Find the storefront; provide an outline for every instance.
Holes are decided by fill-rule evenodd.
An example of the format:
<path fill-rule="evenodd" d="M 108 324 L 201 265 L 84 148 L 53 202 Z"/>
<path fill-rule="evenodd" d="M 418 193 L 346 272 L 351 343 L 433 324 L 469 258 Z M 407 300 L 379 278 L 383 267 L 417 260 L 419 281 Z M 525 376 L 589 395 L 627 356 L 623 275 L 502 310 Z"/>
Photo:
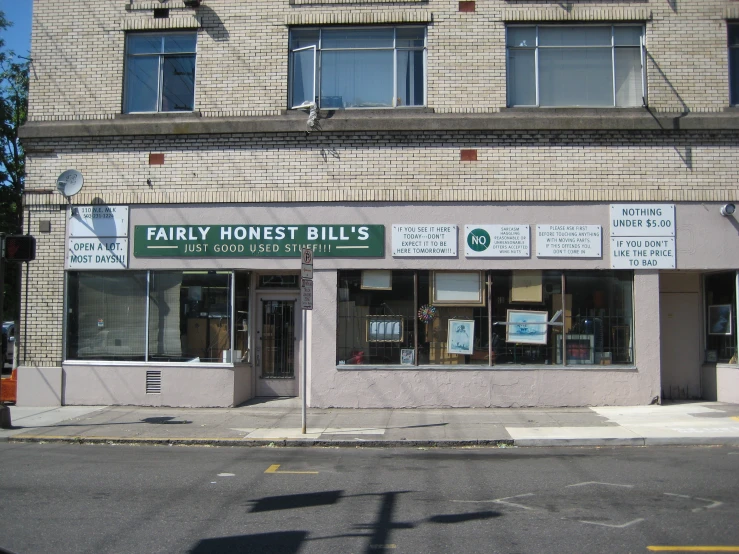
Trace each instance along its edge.
<path fill-rule="evenodd" d="M 68 210 L 63 379 L 63 404 L 122 404 L 188 406 L 231 406 L 257 396 L 297 396 L 304 373 L 310 407 L 543 406 L 645 404 L 674 395 L 664 376 L 686 385 L 686 396 L 711 395 L 710 368 L 736 362 L 736 274 L 721 265 L 739 254 L 728 239 L 720 256 L 707 245 L 736 231 L 712 204 L 614 204 L 488 205 L 472 204 L 394 205 L 367 203 L 342 205 L 102 206 Z M 684 377 L 664 366 L 667 350 L 683 355 L 665 325 L 674 291 L 705 299 L 705 316 L 680 320 L 680 331 L 701 356 L 680 362 Z M 314 308 L 307 316 L 307 360 L 301 360 L 300 250 L 307 246 L 314 250 Z"/>

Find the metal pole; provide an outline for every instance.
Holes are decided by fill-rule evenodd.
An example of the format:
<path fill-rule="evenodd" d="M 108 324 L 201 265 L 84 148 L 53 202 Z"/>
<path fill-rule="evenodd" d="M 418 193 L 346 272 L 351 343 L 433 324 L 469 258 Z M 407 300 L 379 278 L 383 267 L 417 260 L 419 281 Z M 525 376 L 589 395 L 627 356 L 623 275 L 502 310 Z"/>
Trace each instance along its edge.
<path fill-rule="evenodd" d="M 493 335 L 492 326 L 492 278 L 490 273 L 488 270 L 487 275 L 487 288 L 488 318 L 488 328 L 489 326 L 488 335 L 488 361 L 490 366 L 494 365 L 493 364 L 493 352 L 492 339 Z"/>
<path fill-rule="evenodd" d="M 302 434 L 306 434 L 306 422 L 307 418 L 306 413 L 306 406 L 307 402 L 306 398 L 307 386 L 307 310 L 302 309 L 302 317 L 303 357 L 301 376 L 302 378 L 302 389 L 301 393 L 302 399 Z"/>
<path fill-rule="evenodd" d="M 563 326 L 563 330 L 561 334 L 562 348 L 562 365 L 565 366 L 567 365 L 566 354 L 566 342 L 567 326 L 566 317 L 567 315 L 566 300 L 565 275 L 563 271 L 561 274 L 561 303 L 563 312 L 562 316 Z M 556 354 L 555 357 L 556 360 Z"/>

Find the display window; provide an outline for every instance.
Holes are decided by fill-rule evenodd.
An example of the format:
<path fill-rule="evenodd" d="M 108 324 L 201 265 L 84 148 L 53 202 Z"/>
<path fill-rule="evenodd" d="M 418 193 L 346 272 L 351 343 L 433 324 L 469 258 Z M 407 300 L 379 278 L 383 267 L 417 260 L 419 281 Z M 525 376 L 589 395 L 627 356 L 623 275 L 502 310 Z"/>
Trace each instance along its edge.
<path fill-rule="evenodd" d="M 387 280 L 373 269 L 367 277 L 363 271 L 339 271 L 337 329 L 337 365 L 491 366 L 506 365 L 633 365 L 633 271 L 387 271 Z M 367 287 L 367 283 L 388 285 Z"/>
<path fill-rule="evenodd" d="M 243 272 L 194 271 L 152 271 L 148 272 L 68 272 L 66 359 L 158 362 L 223 363 L 232 361 L 232 338 L 235 334 L 235 361 L 246 361 L 248 354 L 249 288 L 250 275 Z M 234 281 L 239 289 L 237 295 L 232 294 Z M 237 310 L 235 319 L 233 307 L 235 301 Z"/>
<path fill-rule="evenodd" d="M 736 272 L 724 272 L 705 276 L 704 283 L 706 334 L 706 350 L 705 357 L 707 362 L 732 363 L 737 363 L 736 312 Z"/>

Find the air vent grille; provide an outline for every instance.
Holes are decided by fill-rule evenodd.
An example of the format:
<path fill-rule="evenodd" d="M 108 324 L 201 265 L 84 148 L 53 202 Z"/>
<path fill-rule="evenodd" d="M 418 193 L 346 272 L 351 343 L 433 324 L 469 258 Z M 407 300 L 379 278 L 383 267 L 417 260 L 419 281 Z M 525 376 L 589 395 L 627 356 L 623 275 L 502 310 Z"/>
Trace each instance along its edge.
<path fill-rule="evenodd" d="M 146 394 L 161 394 L 161 371 L 146 371 Z"/>

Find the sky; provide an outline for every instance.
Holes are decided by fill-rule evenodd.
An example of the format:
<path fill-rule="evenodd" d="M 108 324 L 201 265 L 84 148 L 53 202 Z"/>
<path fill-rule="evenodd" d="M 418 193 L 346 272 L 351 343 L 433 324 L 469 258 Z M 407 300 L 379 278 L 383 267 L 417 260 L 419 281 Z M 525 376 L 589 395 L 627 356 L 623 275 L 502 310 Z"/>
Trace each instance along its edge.
<path fill-rule="evenodd" d="M 32 6 L 33 0 L 0 0 L 0 11 L 4 12 L 5 18 L 14 24 L 5 31 L 0 31 L 0 34 L 5 42 L 5 50 L 13 50 L 20 56 L 28 57 L 30 49 L 31 25 Z"/>

